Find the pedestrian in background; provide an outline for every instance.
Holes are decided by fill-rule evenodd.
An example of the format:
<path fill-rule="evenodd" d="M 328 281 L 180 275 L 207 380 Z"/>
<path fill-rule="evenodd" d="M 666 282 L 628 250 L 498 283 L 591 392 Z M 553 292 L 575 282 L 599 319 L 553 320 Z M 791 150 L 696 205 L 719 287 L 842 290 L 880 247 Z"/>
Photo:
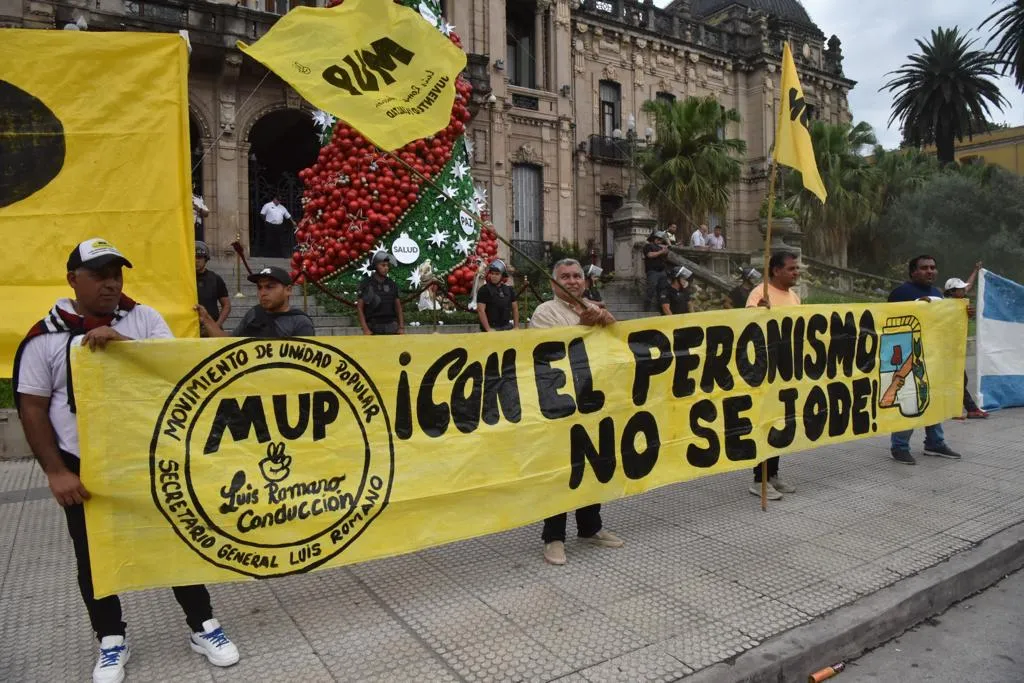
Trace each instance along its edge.
<path fill-rule="evenodd" d="M 226 284 L 221 276 L 208 268 L 210 257 L 208 246 L 203 241 L 195 241 L 195 261 L 198 302 L 208 312 L 210 317 L 221 327 L 230 315 L 231 307 L 231 301 Z M 205 327 L 201 326 L 201 336 L 207 336 Z"/>
<path fill-rule="evenodd" d="M 372 274 L 362 281 L 357 302 L 357 312 L 364 335 L 404 335 L 404 315 L 397 285 L 389 276 L 391 264 L 390 255 L 384 251 L 376 251 L 371 259 Z"/>

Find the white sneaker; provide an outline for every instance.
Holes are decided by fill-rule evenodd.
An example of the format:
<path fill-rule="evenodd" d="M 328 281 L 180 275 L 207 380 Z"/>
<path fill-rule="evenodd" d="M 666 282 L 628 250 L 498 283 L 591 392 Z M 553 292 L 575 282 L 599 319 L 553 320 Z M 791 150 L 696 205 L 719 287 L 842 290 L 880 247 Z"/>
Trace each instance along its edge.
<path fill-rule="evenodd" d="M 769 484 L 777 491 L 782 494 L 795 493 L 797 488 L 783 481 L 777 477 L 769 478 Z"/>
<path fill-rule="evenodd" d="M 595 535 L 587 537 L 581 537 L 581 541 L 602 547 L 615 548 L 621 547 L 625 544 L 623 540 L 611 532 L 601 528 Z"/>
<path fill-rule="evenodd" d="M 564 546 L 564 542 L 560 541 L 545 542 L 543 555 L 546 562 L 553 565 L 560 566 L 566 564 L 566 558 Z"/>
<path fill-rule="evenodd" d="M 125 678 L 125 666 L 131 654 L 123 636 L 105 636 L 100 643 L 100 655 L 93 671 L 93 683 L 121 683 Z"/>
<path fill-rule="evenodd" d="M 770 481 L 768 482 L 766 488 L 766 498 L 769 500 L 779 500 L 782 498 L 782 494 L 776 489 Z M 751 494 L 757 496 L 761 496 L 761 483 L 755 481 L 748 489 Z"/>
<path fill-rule="evenodd" d="M 190 639 L 190 645 L 192 650 L 207 657 L 211 664 L 221 667 L 231 666 L 239 661 L 239 651 L 226 635 L 216 619 L 211 619 L 203 622 L 203 631 L 192 633 Z"/>

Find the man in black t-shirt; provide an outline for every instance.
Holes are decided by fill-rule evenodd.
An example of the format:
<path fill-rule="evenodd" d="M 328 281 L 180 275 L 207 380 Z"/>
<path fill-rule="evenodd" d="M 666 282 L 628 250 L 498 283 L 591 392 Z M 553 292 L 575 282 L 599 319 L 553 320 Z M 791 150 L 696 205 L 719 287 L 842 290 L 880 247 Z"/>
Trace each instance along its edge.
<path fill-rule="evenodd" d="M 515 291 L 511 286 L 501 283 L 507 271 L 504 262 L 496 258 L 488 267 L 486 277 L 486 282 L 479 290 L 477 296 L 477 309 L 481 330 L 485 332 L 510 330 L 519 328 L 519 312 Z"/>
<path fill-rule="evenodd" d="M 670 284 L 662 288 L 658 299 L 662 315 L 670 315 L 686 313 L 690 312 L 690 302 L 689 279 L 693 276 L 690 270 L 681 266 L 672 271 Z"/>
<path fill-rule="evenodd" d="M 208 246 L 203 241 L 195 241 L 195 260 L 198 303 L 205 308 L 209 315 L 221 327 L 231 312 L 231 300 L 224 280 L 216 273 L 207 268 L 210 256 Z"/>
<path fill-rule="evenodd" d="M 290 274 L 280 267 L 267 266 L 253 273 L 247 279 L 257 285 L 259 303 L 248 311 L 230 334 L 212 319 L 203 306 L 197 306 L 196 310 L 199 315 L 201 325 L 209 336 L 220 337 L 284 338 L 299 336 L 315 336 L 315 330 L 312 320 L 301 310 L 291 308 L 290 301 L 293 284 Z"/>
<path fill-rule="evenodd" d="M 668 249 L 668 238 L 665 232 L 659 231 L 653 234 L 643 249 L 644 257 L 644 266 L 647 279 L 647 287 L 645 304 L 650 310 L 659 311 L 657 303 L 658 292 L 665 284 L 665 274 Z"/>
<path fill-rule="evenodd" d="M 364 335 L 387 335 L 404 334 L 404 318 L 397 284 L 388 277 L 391 265 L 390 255 L 384 251 L 378 251 L 372 256 L 371 263 L 374 272 L 361 283 L 357 305 L 358 316 Z"/>

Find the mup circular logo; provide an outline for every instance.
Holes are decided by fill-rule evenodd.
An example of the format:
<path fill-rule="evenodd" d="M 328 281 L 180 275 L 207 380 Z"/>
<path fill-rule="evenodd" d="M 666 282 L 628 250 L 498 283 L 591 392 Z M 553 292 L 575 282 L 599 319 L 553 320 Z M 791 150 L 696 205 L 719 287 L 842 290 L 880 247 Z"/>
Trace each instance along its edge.
<path fill-rule="evenodd" d="M 392 482 L 394 456 L 392 434 L 384 404 L 372 380 L 355 361 L 335 347 L 308 339 L 264 340 L 252 338 L 223 347 L 184 376 L 166 400 L 154 432 L 150 452 L 151 488 L 154 502 L 181 539 L 204 559 L 222 568 L 259 579 L 309 571 L 343 552 L 387 506 Z"/>

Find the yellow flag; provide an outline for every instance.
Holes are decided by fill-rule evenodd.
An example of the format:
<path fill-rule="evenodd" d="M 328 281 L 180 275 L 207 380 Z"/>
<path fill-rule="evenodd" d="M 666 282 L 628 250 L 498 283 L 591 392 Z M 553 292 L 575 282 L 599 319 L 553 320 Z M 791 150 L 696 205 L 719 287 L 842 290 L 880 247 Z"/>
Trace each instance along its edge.
<path fill-rule="evenodd" d="M 455 96 L 455 80 L 466 64 L 466 54 L 416 12 L 386 0 L 350 0 L 335 8 L 297 7 L 277 22 L 267 34 L 253 45 L 238 44 L 241 50 L 276 73 L 312 104 L 342 119 L 383 150 L 394 150 L 416 139 L 430 136 L 447 126 Z"/>
<path fill-rule="evenodd" d="M 828 196 L 818 170 L 808 126 L 808 115 L 803 93 L 789 44 L 784 42 L 781 89 L 781 106 L 776 135 L 773 158 L 778 163 L 788 166 L 801 172 L 804 186 L 809 191 L 813 193 L 824 203 Z"/>
<path fill-rule="evenodd" d="M 125 272 L 125 293 L 160 310 L 175 334 L 198 336 L 198 325 L 192 307 L 196 300 L 188 136 L 187 43 L 177 34 L 53 31 L 4 29 L 0 38 L 0 235 L 9 255 L 0 262 L 0 298 L 5 304 L 0 322 L 0 377 L 10 377 L 15 349 L 30 327 L 47 313 L 58 298 L 73 295 L 66 281 L 66 260 L 76 243 L 100 236 L 115 245 L 135 266 Z"/>

